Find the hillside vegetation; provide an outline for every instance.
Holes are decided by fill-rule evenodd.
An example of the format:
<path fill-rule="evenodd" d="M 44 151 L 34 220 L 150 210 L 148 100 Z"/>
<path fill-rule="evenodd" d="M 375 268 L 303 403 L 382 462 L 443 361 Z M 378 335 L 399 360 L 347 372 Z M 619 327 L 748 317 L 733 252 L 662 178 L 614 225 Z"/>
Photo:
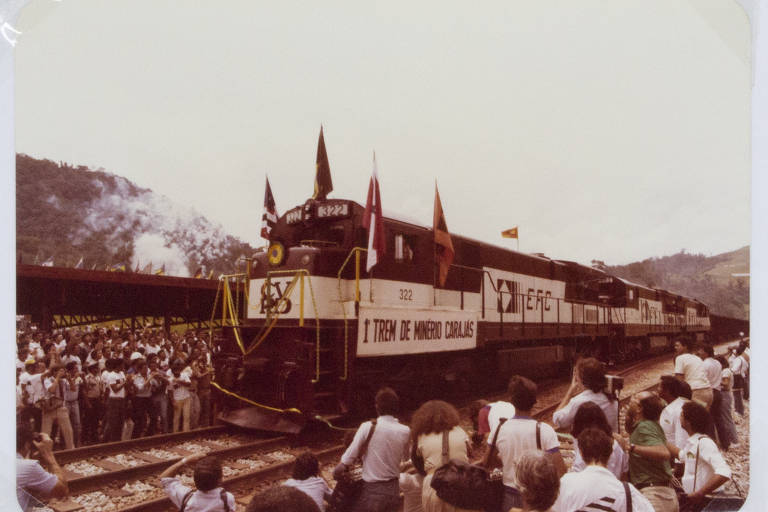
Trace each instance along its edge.
<path fill-rule="evenodd" d="M 749 246 L 734 251 L 709 257 L 699 254 L 690 254 L 683 251 L 675 255 L 648 259 L 627 265 L 606 267 L 607 271 L 631 281 L 648 286 L 666 289 L 675 293 L 700 300 L 710 307 L 711 312 L 720 315 L 744 319 L 749 319 Z"/>

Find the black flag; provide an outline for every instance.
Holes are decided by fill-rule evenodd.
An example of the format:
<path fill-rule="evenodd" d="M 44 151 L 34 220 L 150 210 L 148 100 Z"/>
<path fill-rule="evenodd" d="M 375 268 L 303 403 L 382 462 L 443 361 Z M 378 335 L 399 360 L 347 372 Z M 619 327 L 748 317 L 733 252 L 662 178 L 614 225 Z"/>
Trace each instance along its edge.
<path fill-rule="evenodd" d="M 322 200 L 326 199 L 326 197 L 333 189 L 328 159 L 325 146 L 322 125 L 319 138 L 316 161 L 316 173 L 313 199 Z"/>

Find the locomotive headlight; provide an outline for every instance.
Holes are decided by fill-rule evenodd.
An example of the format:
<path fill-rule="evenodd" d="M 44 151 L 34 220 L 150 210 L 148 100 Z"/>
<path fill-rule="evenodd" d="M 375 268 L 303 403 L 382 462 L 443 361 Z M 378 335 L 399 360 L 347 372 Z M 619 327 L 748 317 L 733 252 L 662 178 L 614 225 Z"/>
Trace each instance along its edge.
<path fill-rule="evenodd" d="M 303 255 L 300 261 L 301 265 L 305 266 L 309 265 L 310 261 L 311 260 L 310 255 L 306 254 L 304 255 Z"/>
<path fill-rule="evenodd" d="M 285 256 L 285 250 L 283 245 L 279 242 L 273 242 L 270 246 L 268 250 L 268 260 L 270 265 L 275 266 L 282 264 Z"/>

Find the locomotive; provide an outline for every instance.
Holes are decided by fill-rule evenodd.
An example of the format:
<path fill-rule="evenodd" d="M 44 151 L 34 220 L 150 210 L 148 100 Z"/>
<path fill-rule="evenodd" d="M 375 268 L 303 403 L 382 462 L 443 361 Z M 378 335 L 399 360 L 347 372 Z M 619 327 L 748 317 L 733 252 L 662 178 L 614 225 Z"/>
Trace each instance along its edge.
<path fill-rule="evenodd" d="M 578 354 L 590 354 L 612 363 L 670 349 L 672 338 L 687 336 L 702 340 L 710 329 L 708 307 L 697 300 L 633 283 L 596 268 L 535 254 L 526 254 L 451 233 L 455 256 L 443 285 L 438 284 L 434 229 L 392 217 L 382 218 L 387 250 L 369 273 L 364 269 L 368 232 L 363 226 L 364 206 L 347 199 L 310 199 L 280 216 L 271 230 L 268 249 L 258 252 L 248 261 L 246 309 L 242 323 L 226 330 L 217 358 L 219 368 L 227 370 L 229 390 L 257 404 L 282 410 L 291 408 L 309 416 L 330 419 L 352 412 L 370 411 L 373 393 L 384 384 L 394 387 L 405 400 L 459 394 L 503 384 L 512 373 L 539 377 L 568 369 Z"/>

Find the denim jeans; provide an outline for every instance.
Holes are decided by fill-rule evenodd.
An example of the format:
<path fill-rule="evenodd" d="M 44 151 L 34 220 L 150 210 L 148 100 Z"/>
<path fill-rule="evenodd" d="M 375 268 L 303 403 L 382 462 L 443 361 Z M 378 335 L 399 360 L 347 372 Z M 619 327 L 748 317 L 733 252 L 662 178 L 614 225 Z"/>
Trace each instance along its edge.
<path fill-rule="evenodd" d="M 399 496 L 400 492 L 398 479 L 384 482 L 364 482 L 362 491 L 353 509 L 357 512 L 393 512 L 398 509 L 400 502 Z"/>

